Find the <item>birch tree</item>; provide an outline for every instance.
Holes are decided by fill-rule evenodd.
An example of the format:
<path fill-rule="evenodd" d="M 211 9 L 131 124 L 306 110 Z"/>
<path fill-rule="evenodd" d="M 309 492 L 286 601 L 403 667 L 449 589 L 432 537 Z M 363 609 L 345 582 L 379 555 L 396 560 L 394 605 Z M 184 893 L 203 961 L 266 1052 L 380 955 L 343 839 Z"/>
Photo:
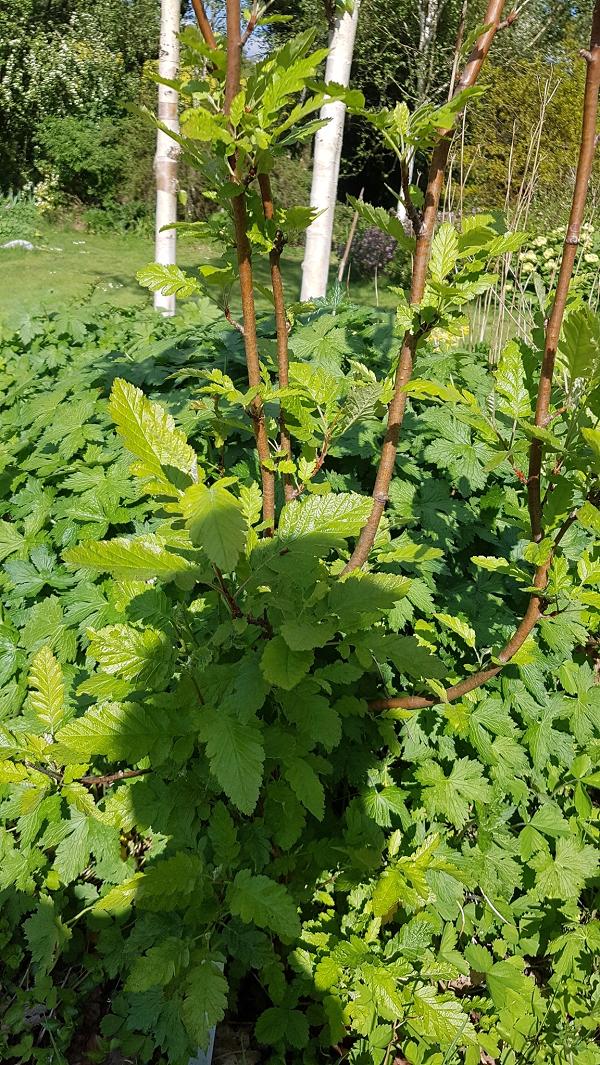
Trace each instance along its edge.
<path fill-rule="evenodd" d="M 346 108 L 344 103 L 338 100 L 324 103 L 319 116 L 329 121 L 315 135 L 310 206 L 319 213 L 307 231 L 303 264 L 301 300 L 324 297 L 326 293 L 331 252 L 333 228 Z M 324 79 L 346 87 L 349 83 L 360 4 L 360 0 L 355 0 L 352 10 L 345 9 L 334 16 L 329 37 L 329 52 Z"/>
<path fill-rule="evenodd" d="M 168 134 L 158 128 L 155 160 L 156 204 L 155 262 L 164 265 L 176 264 L 176 230 L 163 228 L 177 220 L 177 195 L 178 145 Z M 176 79 L 179 69 L 180 0 L 161 0 L 161 17 L 159 63 L 159 74 L 162 78 Z M 179 132 L 178 111 L 178 93 L 163 83 L 158 85 L 158 118 L 162 124 L 175 132 Z M 154 307 L 167 317 L 175 314 L 176 296 L 164 295 L 159 291 L 154 294 Z"/>

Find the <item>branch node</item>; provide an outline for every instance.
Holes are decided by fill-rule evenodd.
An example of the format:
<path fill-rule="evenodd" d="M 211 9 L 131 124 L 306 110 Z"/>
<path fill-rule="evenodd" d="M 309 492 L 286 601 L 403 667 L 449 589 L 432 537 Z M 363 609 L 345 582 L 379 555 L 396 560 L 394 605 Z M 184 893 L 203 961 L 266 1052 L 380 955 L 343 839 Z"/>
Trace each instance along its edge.
<path fill-rule="evenodd" d="M 389 498 L 387 493 L 379 492 L 373 492 L 373 498 L 376 502 L 381 504 L 385 506 L 388 502 Z"/>
<path fill-rule="evenodd" d="M 588 63 L 592 62 L 592 54 L 589 50 L 585 49 L 581 49 L 578 54 L 582 58 Z"/>
<path fill-rule="evenodd" d="M 498 31 L 501 31 L 505 29 L 510 28 L 519 17 L 519 10 L 513 9 L 504 20 L 499 23 L 498 27 Z"/>

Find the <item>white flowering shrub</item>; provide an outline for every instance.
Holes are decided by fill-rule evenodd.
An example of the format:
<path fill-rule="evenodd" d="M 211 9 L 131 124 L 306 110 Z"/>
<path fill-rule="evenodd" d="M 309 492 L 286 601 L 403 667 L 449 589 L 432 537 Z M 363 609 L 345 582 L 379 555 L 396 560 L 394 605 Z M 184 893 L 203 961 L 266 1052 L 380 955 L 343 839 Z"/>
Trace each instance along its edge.
<path fill-rule="evenodd" d="M 547 292 L 555 287 L 559 268 L 564 238 L 564 227 L 557 227 L 546 234 L 532 237 L 524 244 L 521 251 L 513 259 L 513 277 L 507 284 L 510 291 L 516 284 L 522 288 L 534 290 L 536 276 L 541 279 Z M 588 222 L 583 224 L 573 284 L 584 297 L 589 298 L 598 287 L 600 260 L 600 232 L 596 230 L 592 223 Z"/>

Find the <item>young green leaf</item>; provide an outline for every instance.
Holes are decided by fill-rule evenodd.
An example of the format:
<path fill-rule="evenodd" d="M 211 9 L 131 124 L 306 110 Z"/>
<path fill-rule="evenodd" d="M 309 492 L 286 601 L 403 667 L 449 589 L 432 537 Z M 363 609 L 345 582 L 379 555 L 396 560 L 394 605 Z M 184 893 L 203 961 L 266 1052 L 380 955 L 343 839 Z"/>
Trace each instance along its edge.
<path fill-rule="evenodd" d="M 217 483 L 209 487 L 202 484 L 196 484 L 187 489 L 180 500 L 180 506 L 190 532 L 192 542 L 203 549 L 210 560 L 222 570 L 229 572 L 234 569 L 240 554 L 244 548 L 247 532 L 247 521 L 239 501 L 225 488 Z"/>

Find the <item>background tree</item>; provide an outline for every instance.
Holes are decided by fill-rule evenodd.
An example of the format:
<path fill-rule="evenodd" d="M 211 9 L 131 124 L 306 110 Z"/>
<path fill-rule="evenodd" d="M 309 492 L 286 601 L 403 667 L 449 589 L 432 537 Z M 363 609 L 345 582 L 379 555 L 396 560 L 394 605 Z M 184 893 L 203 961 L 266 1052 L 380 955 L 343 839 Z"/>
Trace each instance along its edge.
<path fill-rule="evenodd" d="M 327 123 L 315 135 L 310 206 L 318 214 L 307 231 L 303 266 L 301 300 L 325 296 L 331 256 L 334 216 L 341 156 L 346 106 L 342 99 L 324 103 L 319 116 Z M 353 7 L 333 13 L 329 38 L 329 50 L 325 72 L 325 81 L 348 87 L 349 82 L 361 0 L 354 0 Z"/>
<path fill-rule="evenodd" d="M 157 133 L 155 164 L 156 191 L 155 246 L 155 262 L 165 265 L 176 264 L 176 230 L 163 228 L 176 222 L 178 197 L 177 173 L 178 145 L 160 126 Z M 159 76 L 170 81 L 176 80 L 179 70 L 180 0 L 161 0 L 161 18 L 159 64 Z M 158 119 L 161 124 L 177 134 L 179 130 L 178 109 L 178 93 L 170 86 L 161 82 L 158 87 Z M 175 311 L 175 296 L 156 292 L 154 296 L 154 307 L 166 315 L 173 315 Z"/>

